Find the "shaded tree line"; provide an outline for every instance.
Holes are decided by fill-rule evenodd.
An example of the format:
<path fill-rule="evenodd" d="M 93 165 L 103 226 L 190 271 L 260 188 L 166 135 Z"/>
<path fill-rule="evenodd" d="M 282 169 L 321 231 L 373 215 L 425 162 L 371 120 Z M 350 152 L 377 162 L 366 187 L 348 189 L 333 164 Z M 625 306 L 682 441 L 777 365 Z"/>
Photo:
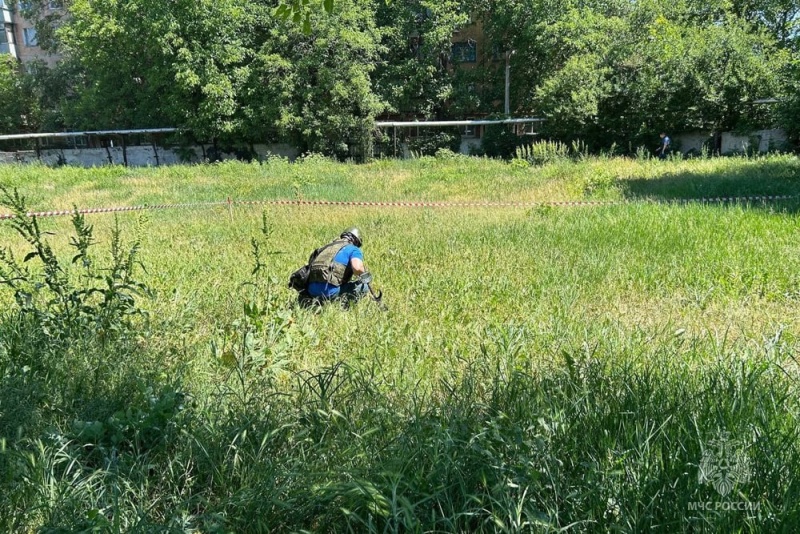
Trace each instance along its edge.
<path fill-rule="evenodd" d="M 368 147 L 375 135 L 374 120 L 381 116 L 460 118 L 502 113 L 505 56 L 511 50 L 511 114 L 545 116 L 543 135 L 565 141 L 583 139 L 594 149 L 651 143 L 654 131 L 745 131 L 779 124 L 797 140 L 800 114 L 800 73 L 798 47 L 800 0 L 392 0 L 342 0 L 315 2 L 267 0 L 64 0 L 62 11 L 53 12 L 45 0 L 26 2 L 24 13 L 37 22 L 40 45 L 63 57 L 52 69 L 33 62 L 21 70 L 10 61 L 2 61 L 0 123 L 7 132 L 178 126 L 187 129 L 196 140 L 234 140 L 241 143 L 287 141 L 301 148 L 344 157 L 352 144 Z M 471 69 L 461 68 L 450 52 L 454 31 L 478 23 L 483 31 L 479 59 Z M 753 103 L 766 97 L 780 101 L 775 107 Z"/>

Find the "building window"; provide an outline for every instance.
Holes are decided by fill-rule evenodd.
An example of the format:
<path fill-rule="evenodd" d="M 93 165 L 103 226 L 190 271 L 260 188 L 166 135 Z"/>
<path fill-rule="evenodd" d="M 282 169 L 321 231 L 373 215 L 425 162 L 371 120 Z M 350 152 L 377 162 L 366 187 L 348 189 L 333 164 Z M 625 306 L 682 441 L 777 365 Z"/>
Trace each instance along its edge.
<path fill-rule="evenodd" d="M 0 29 L 0 53 L 6 54 L 11 52 L 11 51 L 8 39 L 8 35 L 5 29 Z"/>
<path fill-rule="evenodd" d="M 465 125 L 460 128 L 460 132 L 462 137 L 467 138 L 473 138 L 478 137 L 477 132 L 477 127 L 474 125 Z"/>
<path fill-rule="evenodd" d="M 36 29 L 34 28 L 24 28 L 23 31 L 23 35 L 25 46 L 29 47 L 33 47 L 38 46 L 38 42 L 37 38 Z"/>
<path fill-rule="evenodd" d="M 477 59 L 477 47 L 475 41 L 469 40 L 471 41 L 453 43 L 451 48 L 452 56 L 452 60 L 457 63 L 474 63 Z"/>
<path fill-rule="evenodd" d="M 520 125 L 521 127 L 521 135 L 534 136 L 538 135 L 538 123 L 525 123 Z"/>

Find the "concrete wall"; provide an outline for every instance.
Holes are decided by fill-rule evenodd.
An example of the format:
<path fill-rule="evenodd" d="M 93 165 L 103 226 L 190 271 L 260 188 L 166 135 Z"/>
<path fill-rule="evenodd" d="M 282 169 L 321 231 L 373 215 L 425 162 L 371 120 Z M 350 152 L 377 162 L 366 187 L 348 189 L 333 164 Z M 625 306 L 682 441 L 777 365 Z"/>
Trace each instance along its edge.
<path fill-rule="evenodd" d="M 784 131 L 776 129 L 770 130 L 762 130 L 753 132 L 750 136 L 737 136 L 730 132 L 722 134 L 721 153 L 728 154 L 755 149 L 757 143 L 757 150 L 762 153 L 782 148 L 787 142 L 787 137 Z"/>
<path fill-rule="evenodd" d="M 147 146 L 134 146 L 126 148 L 128 165 L 133 167 L 146 166 L 169 165 L 184 163 L 199 163 L 203 161 L 203 148 L 198 146 L 175 149 Z M 124 165 L 123 152 L 121 146 L 111 148 L 61 149 L 41 150 L 41 162 L 50 165 L 57 165 L 60 156 L 70 165 L 88 167 L 108 165 L 109 163 Z M 755 131 L 751 136 L 736 136 L 729 132 L 721 134 L 722 154 L 731 154 L 749 149 L 751 140 L 758 143 L 758 151 L 765 152 L 781 148 L 787 141 L 786 134 L 781 129 Z M 684 154 L 692 150 L 700 152 L 705 143 L 712 141 L 712 134 L 708 132 L 692 132 L 673 136 L 677 148 Z M 297 148 L 287 144 L 258 144 L 253 147 L 260 161 L 273 154 L 293 160 L 300 154 Z M 21 151 L 17 152 L 0 152 L 0 163 L 35 162 L 39 160 L 35 151 Z M 469 154 L 481 147 L 482 139 L 475 137 L 462 137 L 459 151 L 463 154 Z M 412 157 L 406 143 L 399 143 L 398 156 L 406 159 Z M 222 160 L 235 160 L 237 155 L 230 153 L 221 153 Z M 212 145 L 205 145 L 207 157 Z"/>
<path fill-rule="evenodd" d="M 480 138 L 470 137 L 463 137 L 462 136 L 459 153 L 468 155 L 481 148 L 482 146 L 482 141 Z"/>
<path fill-rule="evenodd" d="M 295 147 L 291 145 L 283 143 L 275 143 L 277 144 L 263 145 L 254 145 L 254 149 L 260 158 L 263 159 L 271 155 L 283 157 L 293 160 L 297 158 L 300 154 L 299 150 Z"/>
<path fill-rule="evenodd" d="M 725 132 L 721 134 L 721 143 L 720 152 L 725 155 L 744 152 L 757 147 L 758 152 L 764 153 L 784 148 L 788 141 L 785 131 L 778 129 L 753 131 L 749 136 L 736 135 L 731 132 Z M 709 132 L 689 132 L 691 133 L 680 134 L 673 137 L 678 149 L 685 154 L 692 150 L 700 152 L 705 143 L 713 144 L 713 134 Z"/>
<path fill-rule="evenodd" d="M 112 164 L 123 165 L 125 160 L 121 146 L 111 148 L 61 149 L 42 150 L 39 159 L 35 151 L 0 152 L 0 163 L 22 162 L 29 163 L 38 161 L 50 165 L 58 164 L 59 158 L 63 158 L 67 165 L 90 167 Z M 126 149 L 128 165 L 134 167 L 181 164 L 185 162 L 196 163 L 203 161 L 203 150 L 201 146 L 189 147 L 179 150 L 148 146 L 133 146 Z M 275 144 L 271 145 L 255 145 L 254 149 L 260 160 L 272 155 L 276 155 L 292 159 L 296 158 L 299 154 L 298 149 L 286 144 Z M 221 153 L 222 160 L 235 160 L 237 155 L 229 153 Z M 205 148 L 207 153 L 212 147 L 208 144 Z"/>
<path fill-rule="evenodd" d="M 693 132 L 674 136 L 674 142 L 676 149 L 685 154 L 691 151 L 700 152 L 705 144 L 713 142 L 713 135 L 709 132 Z"/>

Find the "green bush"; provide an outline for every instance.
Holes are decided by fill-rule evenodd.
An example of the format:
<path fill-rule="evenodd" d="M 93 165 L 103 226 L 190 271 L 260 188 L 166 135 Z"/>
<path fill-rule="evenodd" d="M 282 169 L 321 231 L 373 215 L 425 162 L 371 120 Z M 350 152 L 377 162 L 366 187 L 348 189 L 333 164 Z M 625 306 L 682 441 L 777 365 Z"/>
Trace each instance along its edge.
<path fill-rule="evenodd" d="M 483 154 L 489 157 L 509 160 L 513 157 L 517 148 L 524 141 L 511 130 L 509 126 L 505 125 L 487 125 L 481 141 L 482 145 Z"/>
<path fill-rule="evenodd" d="M 461 137 L 459 130 L 452 128 L 435 131 L 430 131 L 426 132 L 421 136 L 411 138 L 408 142 L 408 150 L 414 153 L 427 156 L 434 156 L 440 149 L 447 149 L 454 153 L 458 153 L 460 149 Z"/>
<path fill-rule="evenodd" d="M 112 231 L 111 254 L 112 265 L 107 268 L 97 266 L 89 253 L 94 244 L 93 229 L 76 209 L 72 219 L 75 236 L 69 241 L 75 253 L 70 262 L 81 268 L 78 285 L 71 279 L 68 268 L 56 256 L 35 216 L 28 217 L 25 199 L 17 193 L 0 187 L 0 205 L 11 210 L 15 217 L 10 222 L 12 228 L 30 245 L 31 249 L 20 263 L 8 248 L 0 249 L 0 283 L 11 288 L 20 316 L 30 317 L 38 324 L 42 334 L 55 341 L 65 341 L 86 336 L 97 337 L 105 341 L 126 336 L 132 329 L 132 319 L 142 313 L 136 305 L 137 296 L 148 295 L 149 291 L 146 285 L 135 278 L 138 265 L 139 243 L 135 242 L 126 249 L 122 241 L 118 222 Z M 26 263 L 35 259 L 41 263 L 41 274 L 32 273 Z"/>

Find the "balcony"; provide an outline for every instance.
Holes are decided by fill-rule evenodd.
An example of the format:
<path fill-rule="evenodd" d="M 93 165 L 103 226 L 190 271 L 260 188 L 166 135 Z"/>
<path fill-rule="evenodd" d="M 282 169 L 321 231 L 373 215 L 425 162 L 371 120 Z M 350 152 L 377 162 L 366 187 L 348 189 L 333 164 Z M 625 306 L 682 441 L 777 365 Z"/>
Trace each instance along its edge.
<path fill-rule="evenodd" d="M 17 50 L 15 45 L 11 43 L 4 42 L 0 44 L 0 54 L 10 54 L 17 59 Z"/>
<path fill-rule="evenodd" d="M 8 5 L 6 0 L 0 0 L 0 10 L 2 13 L 3 24 L 14 24 L 14 14 L 12 8 Z"/>

